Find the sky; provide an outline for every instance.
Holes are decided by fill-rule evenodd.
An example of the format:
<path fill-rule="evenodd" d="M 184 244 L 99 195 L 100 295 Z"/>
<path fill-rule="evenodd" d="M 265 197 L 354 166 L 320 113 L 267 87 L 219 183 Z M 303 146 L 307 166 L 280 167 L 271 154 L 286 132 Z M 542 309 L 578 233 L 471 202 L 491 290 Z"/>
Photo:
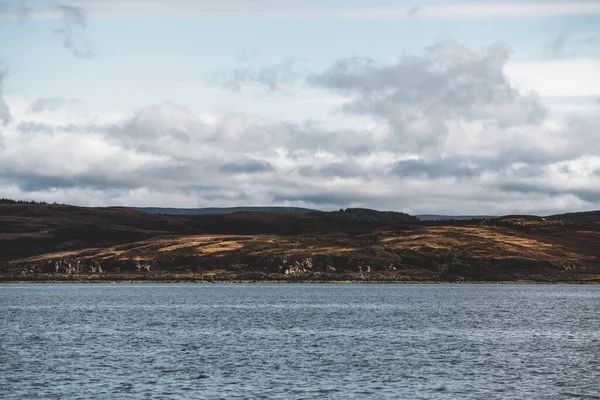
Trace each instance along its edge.
<path fill-rule="evenodd" d="M 94 206 L 220 207 L 239 206 L 295 206 L 329 210 L 350 207 L 363 207 L 420 214 L 548 214 L 600 209 L 600 0 L 543 1 L 237 0 L 101 0 L 0 0 L 0 197 Z"/>

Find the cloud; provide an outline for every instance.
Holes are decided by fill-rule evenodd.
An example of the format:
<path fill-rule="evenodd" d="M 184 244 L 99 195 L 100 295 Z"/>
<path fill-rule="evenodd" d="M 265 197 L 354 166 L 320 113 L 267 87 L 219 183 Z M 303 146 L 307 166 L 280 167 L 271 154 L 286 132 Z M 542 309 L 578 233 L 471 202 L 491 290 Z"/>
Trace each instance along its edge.
<path fill-rule="evenodd" d="M 558 196 L 573 196 L 584 202 L 593 204 L 600 202 L 600 189 L 584 188 L 580 189 L 576 188 L 564 189 L 558 189 L 548 185 L 521 183 L 507 183 L 497 186 L 503 191 L 512 193 L 539 194 L 555 197 Z"/>
<path fill-rule="evenodd" d="M 257 160 L 247 160 L 249 161 L 235 162 L 230 162 L 223 165 L 219 167 L 220 172 L 231 174 L 238 174 L 242 173 L 248 174 L 266 172 L 271 171 L 275 168 L 268 162 Z"/>
<path fill-rule="evenodd" d="M 449 122 L 482 120 L 502 128 L 537 124 L 546 117 L 546 110 L 537 95 L 531 93 L 523 94 L 510 84 L 503 70 L 509 56 L 508 48 L 501 44 L 496 44 L 479 52 L 473 51 L 456 42 L 449 41 L 439 43 L 426 49 L 423 55 L 405 55 L 395 64 L 382 65 L 373 60 L 365 58 L 351 58 L 339 60 L 324 72 L 315 75 L 309 80 L 315 85 L 337 91 L 348 96 L 350 100 L 342 107 L 346 113 L 371 116 L 383 119 L 391 126 L 389 146 L 400 149 L 411 150 L 442 145 L 449 132 Z"/>
<path fill-rule="evenodd" d="M 459 179 L 464 178 L 472 178 L 480 175 L 485 170 L 481 166 L 471 163 L 467 160 L 455 159 L 439 159 L 428 162 L 420 159 L 399 160 L 393 167 L 393 172 L 403 177 L 415 177 L 432 178 L 451 177 Z"/>
<path fill-rule="evenodd" d="M 57 4 L 56 7 L 61 16 L 60 18 L 62 26 L 54 31 L 54 34 L 58 36 L 62 41 L 65 48 L 74 56 L 80 58 L 90 58 L 94 55 L 91 49 L 90 43 L 84 38 L 84 32 L 87 25 L 87 13 L 85 9 L 81 7 Z"/>
<path fill-rule="evenodd" d="M 0 151 L 0 195 L 92 205 L 214 206 L 219 205 L 292 205 L 330 209 L 359 206 L 419 213 L 496 214 L 520 212 L 546 213 L 600 207 L 598 192 L 600 185 L 600 115 L 572 115 L 560 120 L 544 109 L 536 95 L 517 90 L 504 73 L 510 54 L 502 44 L 475 51 L 455 42 L 442 42 L 414 55 L 404 54 L 393 64 L 365 58 L 347 58 L 334 61 L 330 66 L 307 77 L 305 84 L 344 97 L 342 112 L 364 116 L 365 122 L 350 128 L 325 127 L 318 120 L 293 123 L 240 112 L 203 112 L 171 102 L 149 105 L 115 119 L 91 110 L 81 115 L 64 111 L 85 106 L 75 99 L 43 97 L 25 104 L 7 99 L 14 118 L 3 127 L 4 146 Z"/>
<path fill-rule="evenodd" d="M 12 118 L 10 110 L 8 106 L 4 100 L 2 96 L 3 92 L 3 84 L 6 77 L 9 71 L 4 67 L 3 68 L 2 60 L 0 60 L 0 122 L 5 125 L 9 123 Z"/>

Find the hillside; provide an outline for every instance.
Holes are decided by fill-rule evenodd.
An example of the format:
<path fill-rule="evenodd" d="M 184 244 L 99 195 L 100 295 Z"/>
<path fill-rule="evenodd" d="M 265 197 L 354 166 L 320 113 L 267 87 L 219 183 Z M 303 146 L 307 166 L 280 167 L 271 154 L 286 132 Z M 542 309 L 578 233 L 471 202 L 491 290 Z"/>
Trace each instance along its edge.
<path fill-rule="evenodd" d="M 600 282 L 600 223 L 527 216 L 509 216 L 480 221 L 452 221 L 426 225 L 403 213 L 389 214 L 353 209 L 338 212 L 313 214 L 242 212 L 218 215 L 156 215 L 120 207 L 92 208 L 39 204 L 0 204 L 0 280 L 66 281 L 123 280 L 202 280 L 367 281 L 520 281 L 543 282 Z M 367 215 L 367 220 L 347 216 Z"/>
<path fill-rule="evenodd" d="M 560 214 L 550 216 L 549 218 L 555 219 L 559 219 L 575 221 L 592 222 L 600 222 L 600 209 L 595 211 L 579 212 Z"/>

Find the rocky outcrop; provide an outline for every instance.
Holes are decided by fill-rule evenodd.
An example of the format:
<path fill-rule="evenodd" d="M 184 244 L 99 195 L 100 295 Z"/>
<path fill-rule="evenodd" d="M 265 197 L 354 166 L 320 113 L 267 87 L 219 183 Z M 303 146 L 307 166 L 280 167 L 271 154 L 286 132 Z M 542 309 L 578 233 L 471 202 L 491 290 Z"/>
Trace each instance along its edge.
<path fill-rule="evenodd" d="M 94 260 L 80 260 L 58 259 L 48 260 L 40 266 L 33 266 L 29 268 L 35 271 L 39 270 L 40 272 L 47 273 L 74 274 L 81 273 L 102 273 L 104 272 L 100 263 Z"/>

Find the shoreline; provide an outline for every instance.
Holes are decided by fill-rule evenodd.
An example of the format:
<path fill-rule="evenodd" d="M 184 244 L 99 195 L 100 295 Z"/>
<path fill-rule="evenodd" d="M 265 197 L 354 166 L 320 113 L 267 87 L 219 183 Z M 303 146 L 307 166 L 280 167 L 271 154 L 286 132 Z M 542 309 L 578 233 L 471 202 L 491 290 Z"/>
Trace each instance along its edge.
<path fill-rule="evenodd" d="M 488 285 L 492 284 L 515 285 L 600 285 L 600 280 L 596 279 L 589 280 L 551 281 L 515 280 L 503 281 L 481 280 L 468 281 L 418 280 L 307 280 L 235 280 L 237 279 L 227 280 L 179 279 L 116 279 L 66 279 L 44 280 L 8 280 L 0 279 L 0 284 L 75 284 L 112 284 L 116 285 L 123 284 L 200 284 L 210 285 L 217 284 L 287 284 L 294 285 L 317 284 L 366 285 L 386 284 L 405 285 L 414 285 L 425 284 L 429 285 L 442 284 L 464 285 L 465 284 Z"/>

